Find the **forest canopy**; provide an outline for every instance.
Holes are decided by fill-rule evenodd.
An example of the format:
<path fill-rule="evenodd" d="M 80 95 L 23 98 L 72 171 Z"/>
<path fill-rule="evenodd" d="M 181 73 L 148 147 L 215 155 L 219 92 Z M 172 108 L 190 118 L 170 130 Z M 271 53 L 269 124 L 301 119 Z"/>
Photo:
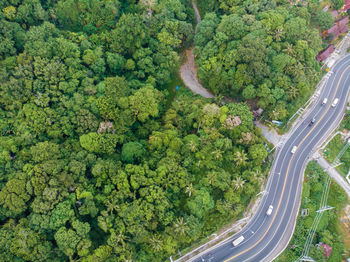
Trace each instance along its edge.
<path fill-rule="evenodd" d="M 308 98 L 312 93 L 320 77 L 320 67 L 315 58 L 317 54 L 323 47 L 319 29 L 326 29 L 333 25 L 333 16 L 328 12 L 322 11 L 319 1 L 303 1 L 308 5 L 295 5 L 285 1 L 272 1 L 268 0 L 256 1 L 229 1 L 223 0 L 217 1 L 205 0 L 201 1 L 202 13 L 206 15 L 197 28 L 197 33 L 194 39 L 195 46 L 196 62 L 198 66 L 198 76 L 204 86 L 217 94 L 225 95 L 240 101 L 247 101 L 255 108 L 261 108 L 267 111 L 267 117 L 276 120 L 287 120 Z"/>
<path fill-rule="evenodd" d="M 37 0 L 2 0 L 0 4 L 0 184 L 0 258 L 4 261 L 161 261 L 198 240 L 229 221 L 237 218 L 244 212 L 245 207 L 260 188 L 264 175 L 267 152 L 260 132 L 252 123 L 253 116 L 245 103 L 216 104 L 211 100 L 195 97 L 188 91 L 180 89 L 173 100 L 168 102 L 169 92 L 174 92 L 175 86 L 169 86 L 179 67 L 179 53 L 193 42 L 194 33 L 193 24 L 194 13 L 190 1 L 180 0 L 147 1 L 77 0 L 41 1 Z"/>
<path fill-rule="evenodd" d="M 246 207 L 260 189 L 268 169 L 267 146 L 258 128 L 253 125 L 252 102 L 269 112 L 269 118 L 285 119 L 300 99 L 310 93 L 319 76 L 319 67 L 314 56 L 321 47 L 318 31 L 311 27 L 311 8 L 291 5 L 285 1 L 207 1 L 207 14 L 194 32 L 194 12 L 190 0 L 49 0 L 0 0 L 0 256 L 3 261 L 162 261 L 207 236 L 222 226 L 241 217 Z M 221 104 L 214 99 L 204 99 L 181 87 L 175 92 L 173 81 L 177 76 L 182 52 L 194 43 L 199 77 L 203 84 L 217 94 L 227 95 L 235 99 L 236 103 Z M 317 19 L 327 26 L 329 18 L 321 16 Z"/>

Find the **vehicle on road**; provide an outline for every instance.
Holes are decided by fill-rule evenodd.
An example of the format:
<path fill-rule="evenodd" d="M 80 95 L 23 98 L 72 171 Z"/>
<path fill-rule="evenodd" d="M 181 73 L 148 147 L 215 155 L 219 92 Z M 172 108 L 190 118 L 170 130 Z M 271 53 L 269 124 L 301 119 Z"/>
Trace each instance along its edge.
<path fill-rule="evenodd" d="M 239 237 L 232 242 L 232 245 L 235 247 L 241 243 L 244 239 L 244 238 L 245 237 L 241 236 Z"/>
<path fill-rule="evenodd" d="M 316 119 L 317 118 L 313 117 L 310 122 L 309 125 L 310 126 L 314 124 L 316 120 Z"/>
<path fill-rule="evenodd" d="M 267 216 L 270 216 L 273 210 L 273 206 L 271 205 L 270 205 L 266 213 Z"/>
<path fill-rule="evenodd" d="M 293 146 L 292 150 L 291 151 L 292 155 L 293 154 L 296 152 L 297 148 L 297 146 Z"/>
<path fill-rule="evenodd" d="M 329 98 L 324 98 L 321 104 L 321 105 L 325 105 L 327 103 L 328 99 Z"/>
<path fill-rule="evenodd" d="M 332 107 L 335 107 L 337 104 L 339 100 L 338 98 L 335 98 L 332 104 Z"/>

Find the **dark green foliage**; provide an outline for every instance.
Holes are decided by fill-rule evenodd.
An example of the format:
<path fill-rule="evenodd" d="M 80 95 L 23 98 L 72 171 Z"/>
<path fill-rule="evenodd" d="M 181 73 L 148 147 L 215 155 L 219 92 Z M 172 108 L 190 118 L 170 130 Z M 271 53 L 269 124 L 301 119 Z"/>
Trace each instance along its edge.
<path fill-rule="evenodd" d="M 129 163 L 139 162 L 143 157 L 145 153 L 145 149 L 144 149 L 143 145 L 137 142 L 130 142 L 123 145 L 122 150 L 121 158 L 124 162 Z"/>
<path fill-rule="evenodd" d="M 344 5 L 345 3 L 345 1 L 343 0 L 332 0 L 332 7 L 337 10 L 341 9 Z"/>

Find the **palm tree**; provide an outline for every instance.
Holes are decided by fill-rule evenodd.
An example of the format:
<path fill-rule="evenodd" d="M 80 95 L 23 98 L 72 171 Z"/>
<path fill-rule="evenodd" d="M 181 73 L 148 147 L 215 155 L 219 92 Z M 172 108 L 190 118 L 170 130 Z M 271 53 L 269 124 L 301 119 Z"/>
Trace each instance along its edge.
<path fill-rule="evenodd" d="M 223 202 L 222 200 L 222 205 L 225 210 L 228 211 L 233 209 L 233 204 L 231 202 L 224 200 Z"/>
<path fill-rule="evenodd" d="M 189 193 L 188 194 L 190 198 L 195 191 L 195 189 L 193 187 L 192 182 L 190 185 L 186 187 L 185 193 Z"/>
<path fill-rule="evenodd" d="M 163 245 L 162 240 L 161 240 L 159 235 L 152 235 L 151 239 L 150 237 L 150 242 L 151 248 L 155 250 L 156 251 L 161 251 L 163 249 Z"/>
<path fill-rule="evenodd" d="M 270 113 L 270 117 L 273 119 L 278 119 L 280 114 L 280 112 L 276 110 L 274 110 Z"/>
<path fill-rule="evenodd" d="M 233 183 L 235 189 L 237 190 L 242 189 L 245 183 L 245 179 L 244 181 L 241 177 L 237 177 L 236 179 L 232 180 L 232 184 Z"/>
<path fill-rule="evenodd" d="M 283 51 L 288 54 L 288 55 L 293 56 L 295 55 L 295 51 L 293 45 L 289 43 L 287 43 L 286 47 Z"/>
<path fill-rule="evenodd" d="M 282 36 L 283 36 L 284 32 L 283 33 L 283 29 L 281 26 L 279 29 L 278 27 L 275 31 L 274 38 L 278 41 L 280 41 Z"/>
<path fill-rule="evenodd" d="M 215 172 L 211 172 L 207 174 L 207 180 L 210 185 L 212 185 L 214 182 L 216 177 L 216 173 Z"/>
<path fill-rule="evenodd" d="M 253 138 L 252 133 L 248 132 L 244 133 L 246 132 L 242 132 L 241 134 L 242 138 L 243 141 L 248 144 L 249 143 L 251 142 Z"/>
<path fill-rule="evenodd" d="M 213 154 L 214 156 L 214 158 L 218 160 L 218 159 L 222 159 L 222 153 L 224 152 L 219 149 L 217 149 L 210 154 Z"/>
<path fill-rule="evenodd" d="M 188 145 L 190 149 L 191 152 L 194 152 L 195 151 L 197 147 L 196 143 L 192 140 L 191 140 Z"/>
<path fill-rule="evenodd" d="M 175 233 L 182 235 L 186 234 L 185 233 L 188 229 L 187 225 L 185 224 L 188 224 L 184 221 L 183 217 L 181 217 L 177 219 L 176 223 L 174 223 L 174 229 Z"/>
<path fill-rule="evenodd" d="M 261 184 L 263 182 L 264 178 L 263 179 L 262 174 L 260 170 L 258 169 L 251 171 L 252 176 L 252 180 L 255 181 L 256 181 Z"/>
<path fill-rule="evenodd" d="M 234 161 L 239 165 L 244 165 L 248 159 L 246 153 L 243 151 L 236 151 L 234 154 Z"/>
<path fill-rule="evenodd" d="M 122 231 L 120 231 L 119 234 L 115 234 L 114 232 L 113 236 L 113 240 L 117 243 L 121 243 L 121 244 L 124 248 L 125 244 L 125 239 L 126 241 L 128 237 L 124 235 Z"/>
<path fill-rule="evenodd" d="M 105 203 L 106 208 L 107 206 L 107 213 L 108 211 L 111 215 L 113 212 L 113 211 L 117 211 L 120 208 L 118 204 L 117 206 L 117 202 L 116 200 L 110 201 L 110 199 L 108 199 Z"/>
<path fill-rule="evenodd" d="M 298 88 L 295 86 L 291 85 L 287 92 L 291 98 L 296 98 L 298 96 L 299 92 Z"/>

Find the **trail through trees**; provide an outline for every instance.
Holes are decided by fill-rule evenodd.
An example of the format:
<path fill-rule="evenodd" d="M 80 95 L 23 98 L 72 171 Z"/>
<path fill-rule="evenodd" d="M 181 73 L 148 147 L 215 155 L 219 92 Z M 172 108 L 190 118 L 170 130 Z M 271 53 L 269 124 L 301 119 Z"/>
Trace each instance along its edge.
<path fill-rule="evenodd" d="M 194 61 L 193 46 L 190 50 L 186 50 L 186 61 L 180 68 L 180 74 L 182 79 L 184 83 L 193 93 L 198 94 L 204 97 L 208 98 L 212 98 L 215 96 L 214 95 L 202 86 L 198 80 L 197 75 L 197 68 Z M 192 3 L 195 13 L 197 22 L 197 26 L 199 24 L 201 20 L 199 12 L 197 7 L 193 0 Z"/>

